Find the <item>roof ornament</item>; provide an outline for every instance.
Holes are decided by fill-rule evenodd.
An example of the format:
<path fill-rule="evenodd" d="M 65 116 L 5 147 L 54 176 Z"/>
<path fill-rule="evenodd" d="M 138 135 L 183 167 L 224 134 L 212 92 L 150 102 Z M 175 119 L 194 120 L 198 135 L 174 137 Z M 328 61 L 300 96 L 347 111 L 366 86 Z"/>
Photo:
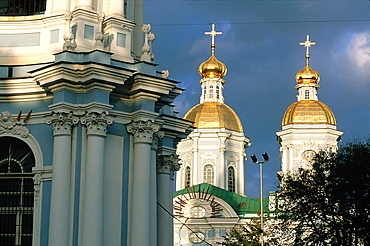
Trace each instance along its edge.
<path fill-rule="evenodd" d="M 309 47 L 310 49 L 311 45 L 315 45 L 317 43 L 315 42 L 311 42 L 310 40 L 310 36 L 308 35 L 306 35 L 306 41 L 298 43 L 300 44 L 298 45 L 302 45 L 306 47 L 306 56 L 305 54 L 306 60 L 306 66 L 309 66 L 309 58 L 310 56 L 309 51 Z"/>
<path fill-rule="evenodd" d="M 203 34 L 208 35 L 210 35 L 212 38 L 212 42 L 211 46 L 212 50 L 212 55 L 214 55 L 215 51 L 215 36 L 217 35 L 221 35 L 222 33 L 223 32 L 219 32 L 215 31 L 215 25 L 217 25 L 213 23 L 212 26 L 212 30 L 210 32 L 206 32 Z"/>

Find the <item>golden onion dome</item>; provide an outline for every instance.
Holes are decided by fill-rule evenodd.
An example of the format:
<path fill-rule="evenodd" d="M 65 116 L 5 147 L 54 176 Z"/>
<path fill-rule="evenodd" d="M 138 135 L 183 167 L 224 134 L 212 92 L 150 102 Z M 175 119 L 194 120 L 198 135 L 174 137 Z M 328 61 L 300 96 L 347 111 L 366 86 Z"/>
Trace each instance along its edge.
<path fill-rule="evenodd" d="M 197 105 L 190 109 L 184 117 L 184 119 L 194 122 L 193 126 L 196 128 L 203 128 L 201 129 L 210 128 L 224 128 L 230 130 L 239 132 L 243 132 L 242 124 L 239 118 L 235 112 L 231 108 L 225 104 L 217 102 L 204 102 Z"/>
<path fill-rule="evenodd" d="M 330 108 L 323 103 L 319 101 L 315 100 L 302 100 L 294 103 L 287 109 L 284 115 L 282 122 L 282 126 L 293 124 L 327 124 L 336 125 L 336 121 L 333 113 Z"/>
<path fill-rule="evenodd" d="M 296 74 L 296 82 L 299 84 L 305 84 L 314 83 L 318 84 L 320 79 L 318 72 L 312 69 L 308 66 L 305 67 Z"/>
<path fill-rule="evenodd" d="M 222 78 L 226 75 L 227 71 L 225 64 L 217 60 L 217 58 L 212 54 L 210 58 L 206 61 L 201 64 L 198 69 L 199 74 L 204 78 Z"/>

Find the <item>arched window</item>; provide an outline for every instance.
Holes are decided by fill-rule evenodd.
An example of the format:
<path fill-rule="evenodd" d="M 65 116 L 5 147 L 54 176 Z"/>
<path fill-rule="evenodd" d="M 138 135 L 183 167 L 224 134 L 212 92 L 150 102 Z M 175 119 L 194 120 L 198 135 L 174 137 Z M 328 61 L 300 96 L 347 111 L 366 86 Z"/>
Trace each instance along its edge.
<path fill-rule="evenodd" d="M 216 86 L 216 98 L 219 99 L 219 86 Z"/>
<path fill-rule="evenodd" d="M 33 213 L 34 193 L 32 167 L 35 167 L 35 158 L 29 146 L 25 143 L 17 138 L 5 137 L 1 137 L 0 140 L 0 229 L 0 245 L 32 245 L 33 217 Z"/>
<path fill-rule="evenodd" d="M 213 98 L 213 86 L 210 86 L 209 94 L 209 98 Z"/>
<path fill-rule="evenodd" d="M 210 184 L 214 185 L 214 169 L 212 165 L 208 164 L 204 167 L 204 182 Z"/>
<path fill-rule="evenodd" d="M 188 165 L 185 169 L 185 188 L 189 188 L 191 184 L 191 169 Z"/>
<path fill-rule="evenodd" d="M 235 172 L 234 167 L 230 166 L 228 168 L 228 191 L 235 192 Z"/>

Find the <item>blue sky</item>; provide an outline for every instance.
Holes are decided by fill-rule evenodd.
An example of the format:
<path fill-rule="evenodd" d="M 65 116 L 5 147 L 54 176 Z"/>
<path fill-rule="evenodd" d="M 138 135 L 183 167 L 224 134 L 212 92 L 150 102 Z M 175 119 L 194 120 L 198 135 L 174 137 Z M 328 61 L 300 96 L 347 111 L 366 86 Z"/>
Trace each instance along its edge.
<path fill-rule="evenodd" d="M 345 132 L 342 137 L 344 142 L 358 138 L 365 139 L 370 137 L 370 4 L 368 0 L 349 1 L 293 1 L 241 0 L 237 1 L 197 0 L 192 1 L 188 0 L 144 0 L 145 16 L 144 22 L 151 24 L 155 39 L 153 44 L 154 62 L 158 63 L 158 70 L 170 70 L 169 78 L 181 82 L 180 87 L 186 89 L 175 102 L 177 111 L 181 117 L 191 108 L 198 103 L 201 92 L 199 80 L 201 78 L 197 71 L 199 65 L 210 57 L 211 38 L 203 33 L 211 30 L 211 23 L 216 23 L 216 30 L 224 33 L 216 38 L 216 57 L 228 67 L 228 73 L 225 77 L 224 93 L 225 101 L 239 116 L 243 124 L 245 135 L 251 138 L 252 146 L 247 149 L 247 157 L 254 153 L 262 159 L 261 152 L 268 152 L 271 161 L 264 165 L 264 197 L 277 186 L 276 173 L 280 168 L 279 146 L 276 140 L 275 132 L 281 130 L 281 120 L 285 111 L 290 104 L 296 101 L 295 74 L 305 66 L 305 48 L 297 44 L 305 40 L 307 33 L 316 44 L 310 50 L 310 67 L 319 72 L 321 79 L 318 94 L 319 99 L 331 108 L 336 117 L 338 129 Z M 259 197 L 259 168 L 248 159 L 245 164 L 246 170 L 246 196 Z"/>

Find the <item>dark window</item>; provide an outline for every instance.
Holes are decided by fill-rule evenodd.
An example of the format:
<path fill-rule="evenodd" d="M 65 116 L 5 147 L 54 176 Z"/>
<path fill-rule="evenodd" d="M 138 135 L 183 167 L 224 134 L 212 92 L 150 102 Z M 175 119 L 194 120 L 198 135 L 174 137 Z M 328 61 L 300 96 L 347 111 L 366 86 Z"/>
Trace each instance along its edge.
<path fill-rule="evenodd" d="M 33 183 L 32 167 L 34 167 L 35 161 L 31 150 L 28 145 L 19 139 L 7 137 L 2 137 L 0 140 L 0 245 L 32 245 L 33 217 L 34 190 Z"/>
<path fill-rule="evenodd" d="M 188 165 L 185 169 L 185 188 L 189 188 L 191 184 L 191 169 Z"/>
<path fill-rule="evenodd" d="M 230 166 L 229 168 L 228 166 L 228 191 L 235 192 L 235 174 L 234 167 Z"/>
<path fill-rule="evenodd" d="M 46 0 L 0 0 L 0 15 L 5 16 L 22 16 L 40 14 L 44 13 L 46 9 Z"/>

